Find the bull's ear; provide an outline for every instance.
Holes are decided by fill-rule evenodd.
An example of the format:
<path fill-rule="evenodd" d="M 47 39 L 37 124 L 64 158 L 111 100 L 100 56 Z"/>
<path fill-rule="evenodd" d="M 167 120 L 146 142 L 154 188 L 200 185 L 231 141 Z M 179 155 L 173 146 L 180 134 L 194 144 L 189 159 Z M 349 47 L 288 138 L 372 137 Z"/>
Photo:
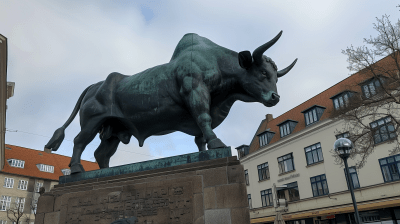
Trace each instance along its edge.
<path fill-rule="evenodd" d="M 239 64 L 242 68 L 247 69 L 251 66 L 252 62 L 252 57 L 250 51 L 243 51 L 241 52 L 240 52 L 238 56 L 239 62 Z"/>

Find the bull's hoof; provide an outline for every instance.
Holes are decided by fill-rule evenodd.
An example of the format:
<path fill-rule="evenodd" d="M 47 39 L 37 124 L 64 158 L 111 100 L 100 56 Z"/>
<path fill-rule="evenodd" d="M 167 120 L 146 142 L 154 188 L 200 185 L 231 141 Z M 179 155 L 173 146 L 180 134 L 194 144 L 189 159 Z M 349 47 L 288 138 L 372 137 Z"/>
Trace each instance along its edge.
<path fill-rule="evenodd" d="M 218 138 L 217 138 L 210 140 L 207 144 L 207 148 L 210 149 L 223 148 L 228 147 Z"/>
<path fill-rule="evenodd" d="M 70 170 L 71 170 L 71 174 L 73 174 L 85 172 L 85 171 L 82 165 L 80 164 L 73 164 L 75 165 L 71 165 Z"/>

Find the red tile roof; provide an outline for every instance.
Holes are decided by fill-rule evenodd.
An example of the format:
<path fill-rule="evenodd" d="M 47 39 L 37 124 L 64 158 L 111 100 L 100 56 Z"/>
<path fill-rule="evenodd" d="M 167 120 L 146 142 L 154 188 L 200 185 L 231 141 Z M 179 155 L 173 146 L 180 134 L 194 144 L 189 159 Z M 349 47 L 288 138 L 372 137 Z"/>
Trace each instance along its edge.
<path fill-rule="evenodd" d="M 5 144 L 5 161 L 8 159 L 16 159 L 25 161 L 24 168 L 12 167 L 6 162 L 4 168 L 1 172 L 14 174 L 32 177 L 39 178 L 54 180 L 58 181 L 60 176 L 64 175 L 63 174 L 60 169 L 70 168 L 68 167 L 71 157 L 65 156 L 51 153 L 51 154 L 41 151 L 22 147 L 11 145 Z M 86 171 L 89 171 L 99 169 L 99 165 L 95 162 L 91 162 L 82 160 L 81 163 Z M 50 165 L 54 166 L 54 173 L 45 172 L 41 171 L 37 168 L 36 164 L 43 164 Z"/>
<path fill-rule="evenodd" d="M 346 90 L 357 92 L 361 92 L 361 86 L 358 84 L 372 77 L 372 74 L 365 70 L 361 70 L 336 84 L 315 96 L 301 104 L 288 111 L 276 118 L 268 121 L 265 118 L 261 123 L 250 144 L 249 154 L 260 149 L 259 140 L 257 135 L 265 131 L 269 128 L 271 132 L 275 132 L 274 136 L 271 140 L 269 144 L 275 143 L 281 139 L 280 137 L 279 126 L 276 125 L 289 119 L 294 120 L 298 122 L 295 128 L 292 133 L 298 132 L 306 128 L 305 123 L 304 114 L 301 112 L 315 105 L 322 106 L 326 108 L 319 121 L 329 118 L 333 109 L 334 109 L 332 100 L 330 98 L 335 95 L 340 93 Z M 393 59 L 389 56 L 382 59 L 375 64 L 378 66 L 388 68 L 389 66 L 393 66 Z"/>

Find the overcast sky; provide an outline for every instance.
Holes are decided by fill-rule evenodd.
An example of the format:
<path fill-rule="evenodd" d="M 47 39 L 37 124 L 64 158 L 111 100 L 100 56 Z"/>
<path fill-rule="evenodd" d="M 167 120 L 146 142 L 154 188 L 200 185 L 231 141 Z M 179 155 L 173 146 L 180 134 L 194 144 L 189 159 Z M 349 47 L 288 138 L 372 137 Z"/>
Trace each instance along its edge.
<path fill-rule="evenodd" d="M 269 113 L 276 117 L 349 76 L 346 58 L 340 51 L 351 45 L 360 46 L 364 37 L 377 34 L 372 28 L 376 18 L 388 13 L 393 21 L 399 18 L 398 2 L 391 0 L 350 0 L 291 0 L 245 1 L 241 0 L 219 1 L 212 0 L 190 1 L 159 1 L 155 0 L 131 1 L 92 1 L 0 0 L 0 33 L 8 38 L 8 81 L 15 82 L 15 95 L 8 100 L 6 143 L 38 150 L 42 150 L 56 129 L 63 125 L 71 113 L 81 93 L 87 86 L 105 79 L 110 72 L 119 72 L 126 75 L 133 75 L 148 68 L 168 62 L 179 40 L 185 33 L 196 33 L 209 39 L 219 45 L 238 52 L 246 50 L 252 51 L 272 38 L 283 29 L 283 34 L 279 41 L 264 54 L 274 59 L 279 69 L 286 67 L 297 57 L 298 62 L 291 72 L 279 79 L 278 90 L 281 100 L 275 107 L 268 108 L 259 103 L 236 102 L 227 118 L 215 131 L 218 137 L 227 145 L 231 146 L 235 156 L 237 146 L 250 143 L 262 119 Z M 117 152 L 111 159 L 112 166 L 125 164 L 198 151 L 193 137 L 182 133 L 147 138 L 142 148 L 134 137 L 127 146 L 121 143 Z M 66 131 L 66 138 L 56 153 L 71 156 L 74 138 L 80 131 L 78 115 Z M 87 147 L 82 156 L 86 160 L 95 161 L 93 153 L 101 141 L 96 137 Z"/>

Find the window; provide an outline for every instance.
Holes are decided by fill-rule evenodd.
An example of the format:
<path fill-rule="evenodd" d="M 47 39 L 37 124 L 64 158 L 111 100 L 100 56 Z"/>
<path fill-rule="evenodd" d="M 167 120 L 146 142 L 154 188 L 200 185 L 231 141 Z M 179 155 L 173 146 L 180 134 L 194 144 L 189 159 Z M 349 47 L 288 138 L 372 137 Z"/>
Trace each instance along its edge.
<path fill-rule="evenodd" d="M 261 194 L 262 207 L 273 206 L 272 190 L 271 189 L 268 189 L 264 190 L 260 192 Z"/>
<path fill-rule="evenodd" d="M 37 164 L 38 169 L 41 171 L 45 172 L 54 173 L 54 166 L 42 164 Z"/>
<path fill-rule="evenodd" d="M 348 106 L 349 104 L 349 100 L 353 95 L 353 93 L 348 91 L 346 91 L 331 97 L 331 98 L 333 102 L 334 108 L 337 110 L 342 109 Z"/>
<path fill-rule="evenodd" d="M 349 133 L 347 132 L 345 133 L 344 133 L 336 135 L 336 139 L 343 138 L 348 138 L 349 137 Z"/>
<path fill-rule="evenodd" d="M 293 182 L 291 183 L 285 184 L 286 186 L 286 188 L 277 191 L 278 200 L 279 199 L 285 199 L 288 201 L 295 201 L 300 200 L 298 186 L 297 182 Z M 287 195 L 290 198 L 286 198 Z"/>
<path fill-rule="evenodd" d="M 388 182 L 398 180 L 400 179 L 399 177 L 400 169 L 400 154 L 397 155 L 388 157 L 380 159 L 379 160 L 379 161 L 384 179 L 385 182 Z"/>
<path fill-rule="evenodd" d="M 71 170 L 69 169 L 63 169 L 61 170 L 64 176 L 65 175 L 70 175 L 71 174 Z"/>
<path fill-rule="evenodd" d="M 9 178 L 5 177 L 5 179 L 3 187 L 9 188 L 13 188 L 14 180 L 13 178 Z"/>
<path fill-rule="evenodd" d="M 375 144 L 376 144 L 392 139 L 396 137 L 396 134 L 393 123 L 391 121 L 391 117 L 389 116 L 378 120 L 371 123 L 370 122 L 370 127 L 374 129 L 374 140 Z"/>
<path fill-rule="evenodd" d="M 280 129 L 280 134 L 281 138 L 288 135 L 292 133 L 294 129 L 298 122 L 296 121 L 290 120 L 286 120 L 288 121 L 285 121 L 279 124 L 278 125 Z"/>
<path fill-rule="evenodd" d="M 13 159 L 9 159 L 7 160 L 9 164 L 9 165 L 13 167 L 24 168 L 25 161 L 21 160 Z"/>
<path fill-rule="evenodd" d="M 39 193 L 40 188 L 43 187 L 43 183 L 37 182 L 36 185 L 35 192 Z"/>
<path fill-rule="evenodd" d="M 267 179 L 269 179 L 269 174 L 268 161 L 267 163 L 261 164 L 257 166 L 259 178 L 259 181 Z"/>
<path fill-rule="evenodd" d="M 328 187 L 326 179 L 325 174 L 323 174 L 318 176 L 312 177 L 310 178 L 311 182 L 311 184 L 314 198 L 315 197 L 329 194 L 329 192 Z"/>
<path fill-rule="evenodd" d="M 373 79 L 367 83 L 363 85 L 362 84 L 362 89 L 363 93 L 366 98 L 369 98 L 377 94 L 377 90 L 381 89 L 380 88 L 380 83 L 378 79 L 375 78 Z M 381 77 L 381 82 L 385 82 L 384 81 Z"/>
<path fill-rule="evenodd" d="M 6 196 L 2 195 L 1 197 L 0 204 L 0 211 L 5 211 L 10 208 L 11 198 L 11 196 Z"/>
<path fill-rule="evenodd" d="M 291 171 L 295 169 L 294 166 L 292 153 L 288 154 L 278 158 L 278 161 L 279 173 L 283 173 Z"/>
<path fill-rule="evenodd" d="M 25 198 L 22 198 L 16 197 L 15 202 L 15 208 L 18 209 L 19 207 L 20 212 L 23 212 L 24 210 Z"/>
<path fill-rule="evenodd" d="M 7 224 L 7 221 L 5 220 L 0 220 L 0 224 Z"/>
<path fill-rule="evenodd" d="M 252 209 L 252 203 L 251 194 L 246 195 L 248 196 L 248 199 L 249 209 Z"/>
<path fill-rule="evenodd" d="M 323 157 L 322 153 L 321 144 L 319 143 L 312 145 L 305 148 L 305 151 L 307 163 L 309 165 L 322 161 L 323 161 Z"/>
<path fill-rule="evenodd" d="M 31 211 L 31 213 L 36 214 L 37 210 L 37 204 L 38 200 L 34 200 L 33 203 Z"/>
<path fill-rule="evenodd" d="M 303 111 L 301 112 L 304 113 L 305 118 L 305 122 L 306 126 L 307 126 L 316 122 L 319 121 L 325 109 L 326 108 L 321 106 L 315 105 L 310 108 Z"/>
<path fill-rule="evenodd" d="M 259 134 L 258 134 L 260 146 L 261 147 L 270 143 L 271 140 L 275 134 L 274 132 L 266 131 L 264 132 L 263 132 Z"/>
<path fill-rule="evenodd" d="M 248 170 L 246 170 L 244 171 L 245 175 L 245 179 L 246 185 L 249 185 L 249 181 Z"/>
<path fill-rule="evenodd" d="M 247 145 L 242 145 L 236 148 L 238 152 L 238 157 L 239 159 L 244 157 L 245 156 L 249 154 L 249 146 Z"/>
<path fill-rule="evenodd" d="M 352 183 L 353 189 L 360 188 L 360 186 L 358 176 L 356 170 L 356 168 L 354 167 L 349 167 L 349 172 L 351 177 L 351 181 L 350 182 Z M 348 186 L 349 182 L 347 175 L 346 170 L 344 169 L 346 180 L 348 187 L 348 189 L 350 189 L 349 184 Z"/>
<path fill-rule="evenodd" d="M 28 181 L 24 180 L 19 180 L 18 189 L 23 190 L 27 190 Z"/>

